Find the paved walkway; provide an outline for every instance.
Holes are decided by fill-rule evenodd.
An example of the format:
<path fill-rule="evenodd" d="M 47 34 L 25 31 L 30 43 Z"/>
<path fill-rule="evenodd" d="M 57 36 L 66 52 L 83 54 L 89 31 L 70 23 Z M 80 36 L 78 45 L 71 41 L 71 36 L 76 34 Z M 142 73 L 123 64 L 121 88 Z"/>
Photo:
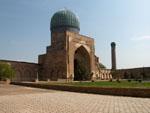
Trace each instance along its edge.
<path fill-rule="evenodd" d="M 6 86 L 0 85 L 0 113 L 150 113 L 150 98 L 135 98 L 129 97 L 113 96 L 109 96 L 90 94 L 76 93 L 70 92 L 56 91 L 52 90 L 48 90 L 32 88 L 17 86 Z"/>

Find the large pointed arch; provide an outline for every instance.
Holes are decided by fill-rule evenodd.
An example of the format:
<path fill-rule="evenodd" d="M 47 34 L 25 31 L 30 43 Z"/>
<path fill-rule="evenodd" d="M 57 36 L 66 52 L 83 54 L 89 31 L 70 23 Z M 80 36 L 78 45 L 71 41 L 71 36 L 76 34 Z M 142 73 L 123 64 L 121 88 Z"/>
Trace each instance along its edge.
<path fill-rule="evenodd" d="M 84 46 L 79 46 L 81 47 L 77 48 L 74 54 L 74 80 L 80 81 L 81 80 L 90 80 L 90 74 L 91 70 L 89 69 L 91 69 L 90 62 L 90 56 L 88 52 Z"/>

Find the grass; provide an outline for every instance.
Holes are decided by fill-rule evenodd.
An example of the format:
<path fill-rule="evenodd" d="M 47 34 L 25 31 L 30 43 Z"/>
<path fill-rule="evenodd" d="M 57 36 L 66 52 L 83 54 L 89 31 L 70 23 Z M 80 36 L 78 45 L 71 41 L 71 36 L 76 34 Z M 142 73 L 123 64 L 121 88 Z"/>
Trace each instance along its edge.
<path fill-rule="evenodd" d="M 74 86 L 89 87 L 108 87 L 112 88 L 110 87 L 117 88 L 150 88 L 150 82 L 141 82 L 141 83 L 136 81 L 132 81 L 130 82 L 126 81 L 122 81 L 119 83 L 115 81 L 111 82 L 107 81 L 103 81 L 91 82 L 85 82 L 81 81 L 83 82 L 76 82 L 62 83 L 56 83 L 58 82 L 53 83 L 49 83 L 49 84 L 60 85 L 65 85 Z"/>

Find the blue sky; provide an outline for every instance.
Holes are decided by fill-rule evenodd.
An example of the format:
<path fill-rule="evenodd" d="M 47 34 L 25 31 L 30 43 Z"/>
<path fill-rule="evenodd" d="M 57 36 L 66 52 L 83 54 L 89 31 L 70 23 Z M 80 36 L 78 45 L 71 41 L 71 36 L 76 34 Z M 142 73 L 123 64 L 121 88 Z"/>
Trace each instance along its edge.
<path fill-rule="evenodd" d="M 143 66 L 147 67 L 150 66 L 150 10 L 150 0 L 0 0 L 0 59 L 17 60 L 21 61 L 34 62 L 38 62 L 38 55 L 46 52 L 46 46 L 50 45 L 50 20 L 52 15 L 57 11 L 65 7 L 71 10 L 77 14 L 79 18 L 80 22 L 80 34 L 86 35 L 91 37 L 95 39 L 96 56 L 100 57 L 100 61 L 109 68 L 111 67 L 110 44 L 113 41 L 115 41 L 117 45 L 117 67 L 120 68 L 143 67 Z"/>

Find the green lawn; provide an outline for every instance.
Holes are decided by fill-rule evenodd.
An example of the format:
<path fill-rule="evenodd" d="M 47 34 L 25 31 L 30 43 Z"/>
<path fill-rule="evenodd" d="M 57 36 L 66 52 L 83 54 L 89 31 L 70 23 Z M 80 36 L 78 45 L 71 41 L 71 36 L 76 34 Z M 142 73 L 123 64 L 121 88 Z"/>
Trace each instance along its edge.
<path fill-rule="evenodd" d="M 64 83 L 57 83 L 55 84 L 62 85 L 67 85 L 76 86 L 87 87 L 85 86 L 90 87 L 108 87 L 123 88 L 150 88 L 150 82 L 144 82 L 140 83 L 136 81 L 132 81 L 130 82 L 126 81 L 122 81 L 119 83 L 115 81 L 111 82 L 107 81 L 101 81 L 97 82 L 78 82 Z"/>

